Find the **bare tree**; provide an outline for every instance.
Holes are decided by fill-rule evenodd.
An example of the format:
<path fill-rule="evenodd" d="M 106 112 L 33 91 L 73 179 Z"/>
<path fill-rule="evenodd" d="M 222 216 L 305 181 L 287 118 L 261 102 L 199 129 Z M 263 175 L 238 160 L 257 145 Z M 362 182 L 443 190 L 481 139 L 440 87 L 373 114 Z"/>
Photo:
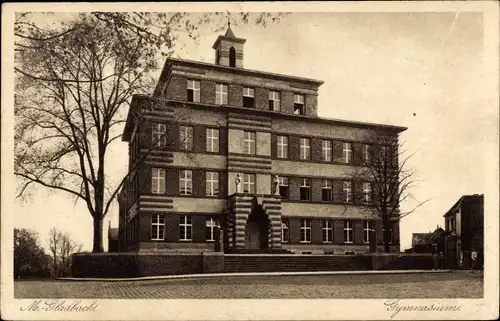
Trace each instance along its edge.
<path fill-rule="evenodd" d="M 209 22 L 223 13 L 193 15 L 185 13 L 131 13 L 95 12 L 80 14 L 54 28 L 35 24 L 28 13 L 17 14 L 15 24 L 15 69 L 16 75 L 15 110 L 16 122 L 15 145 L 15 173 L 19 179 L 19 197 L 24 196 L 31 185 L 39 185 L 54 191 L 63 192 L 84 203 L 93 219 L 93 252 L 103 252 L 102 228 L 104 219 L 119 190 L 135 168 L 116 183 L 107 176 L 107 160 L 109 147 L 119 138 L 126 114 L 123 107 L 129 103 L 133 94 L 149 94 L 153 84 L 150 73 L 158 68 L 158 53 L 168 56 L 173 53 L 179 33 L 186 33 L 195 40 L 201 22 Z M 239 21 L 265 26 L 268 21 L 279 21 L 280 14 L 261 13 L 257 14 L 240 13 Z"/>
<path fill-rule="evenodd" d="M 419 202 L 412 193 L 412 189 L 417 183 L 415 170 L 408 168 L 408 162 L 413 154 L 408 155 L 408 153 L 404 148 L 404 144 L 400 143 L 397 136 L 383 133 L 373 137 L 370 145 L 366 145 L 365 149 L 356 151 L 355 155 L 361 165 L 355 168 L 352 173 L 350 179 L 355 182 L 354 203 L 363 204 L 365 210 L 371 212 L 382 219 L 384 251 L 389 253 L 391 236 L 392 225 L 422 206 L 429 201 Z M 411 200 L 417 203 L 406 211 L 402 212 L 399 204 Z M 370 183 L 365 188 L 364 183 Z"/>
<path fill-rule="evenodd" d="M 49 232 L 49 237 L 48 241 L 49 245 L 49 251 L 50 251 L 53 262 L 53 270 L 56 276 L 58 275 L 59 271 L 58 256 L 61 250 L 62 244 L 62 233 L 55 228 L 53 227 Z"/>
<path fill-rule="evenodd" d="M 56 276 L 68 275 L 70 269 L 71 263 L 71 255 L 74 253 L 81 252 L 82 248 L 82 245 L 78 244 L 72 240 L 69 234 L 60 231 L 53 227 L 49 232 L 49 249 L 51 253 L 53 262 L 53 266 L 54 272 Z"/>

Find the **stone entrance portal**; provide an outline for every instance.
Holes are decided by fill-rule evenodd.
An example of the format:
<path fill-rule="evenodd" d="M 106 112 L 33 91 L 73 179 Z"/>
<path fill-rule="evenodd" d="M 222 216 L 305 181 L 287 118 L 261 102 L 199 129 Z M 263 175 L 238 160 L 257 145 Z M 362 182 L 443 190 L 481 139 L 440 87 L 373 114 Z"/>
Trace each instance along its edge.
<path fill-rule="evenodd" d="M 251 212 L 248 218 L 245 229 L 245 248 L 250 249 L 258 249 L 262 250 L 264 249 L 268 249 L 269 241 L 269 234 L 270 222 L 265 211 L 261 206 L 256 206 Z"/>

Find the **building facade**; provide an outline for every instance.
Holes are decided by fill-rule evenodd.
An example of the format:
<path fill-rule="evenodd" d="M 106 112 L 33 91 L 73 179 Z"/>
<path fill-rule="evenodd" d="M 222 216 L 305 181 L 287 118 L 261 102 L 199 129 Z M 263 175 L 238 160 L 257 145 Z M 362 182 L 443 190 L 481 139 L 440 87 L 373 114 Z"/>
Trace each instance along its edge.
<path fill-rule="evenodd" d="M 252 251 L 341 254 L 368 251 L 371 237 L 383 248 L 381 219 L 369 209 L 374 198 L 370 182 L 351 180 L 350 172 L 368 161 L 372 151 L 371 138 L 382 133 L 396 136 L 407 128 L 386 125 L 318 118 L 318 91 L 323 81 L 252 70 L 243 68 L 245 38 L 237 38 L 229 27 L 225 35 L 219 36 L 214 44 L 215 64 L 167 58 L 153 96 L 133 96 L 122 140 L 129 144 L 129 169 L 131 173 L 119 196 L 119 251 L 212 251 L 239 252 Z M 399 251 L 399 223 L 394 223 L 391 229 L 392 251 Z"/>
<path fill-rule="evenodd" d="M 466 267 L 470 266 L 470 253 L 475 249 L 479 254 L 480 261 L 482 259 L 484 248 L 484 194 L 475 194 L 473 195 L 464 195 L 444 214 L 446 237 L 446 250 L 448 267 Z"/>

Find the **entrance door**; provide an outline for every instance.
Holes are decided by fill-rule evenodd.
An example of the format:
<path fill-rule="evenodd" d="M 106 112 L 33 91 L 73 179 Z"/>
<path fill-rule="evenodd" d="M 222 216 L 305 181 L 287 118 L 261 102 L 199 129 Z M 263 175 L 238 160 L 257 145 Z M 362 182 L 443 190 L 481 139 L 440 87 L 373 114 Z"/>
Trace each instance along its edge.
<path fill-rule="evenodd" d="M 245 230 L 245 234 L 246 238 L 245 241 L 247 249 L 268 249 L 268 232 L 270 223 L 264 210 L 260 207 L 253 210 L 250 214 L 248 218 Z"/>
<path fill-rule="evenodd" d="M 255 222 L 249 222 L 247 223 L 246 232 L 246 248 L 253 249 L 259 249 L 261 248 L 261 244 L 260 228 L 257 222 L 253 221 Z"/>

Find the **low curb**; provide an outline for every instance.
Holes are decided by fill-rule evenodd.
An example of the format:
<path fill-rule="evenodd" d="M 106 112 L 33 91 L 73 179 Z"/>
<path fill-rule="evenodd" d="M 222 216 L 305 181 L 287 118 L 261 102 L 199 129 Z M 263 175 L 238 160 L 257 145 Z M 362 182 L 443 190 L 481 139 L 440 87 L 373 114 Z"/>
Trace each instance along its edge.
<path fill-rule="evenodd" d="M 257 272 L 235 273 L 217 273 L 195 274 L 173 275 L 139 277 L 123 278 L 77 278 L 71 277 L 57 278 L 57 280 L 64 281 L 95 281 L 99 282 L 126 281 L 137 281 L 158 280 L 181 279 L 209 278 L 224 277 L 235 277 L 258 276 L 289 276 L 312 275 L 358 275 L 381 274 L 414 274 L 437 273 L 450 273 L 454 271 L 450 270 L 367 270 L 365 271 L 362 270 L 358 271 L 325 271 L 303 272 Z"/>

